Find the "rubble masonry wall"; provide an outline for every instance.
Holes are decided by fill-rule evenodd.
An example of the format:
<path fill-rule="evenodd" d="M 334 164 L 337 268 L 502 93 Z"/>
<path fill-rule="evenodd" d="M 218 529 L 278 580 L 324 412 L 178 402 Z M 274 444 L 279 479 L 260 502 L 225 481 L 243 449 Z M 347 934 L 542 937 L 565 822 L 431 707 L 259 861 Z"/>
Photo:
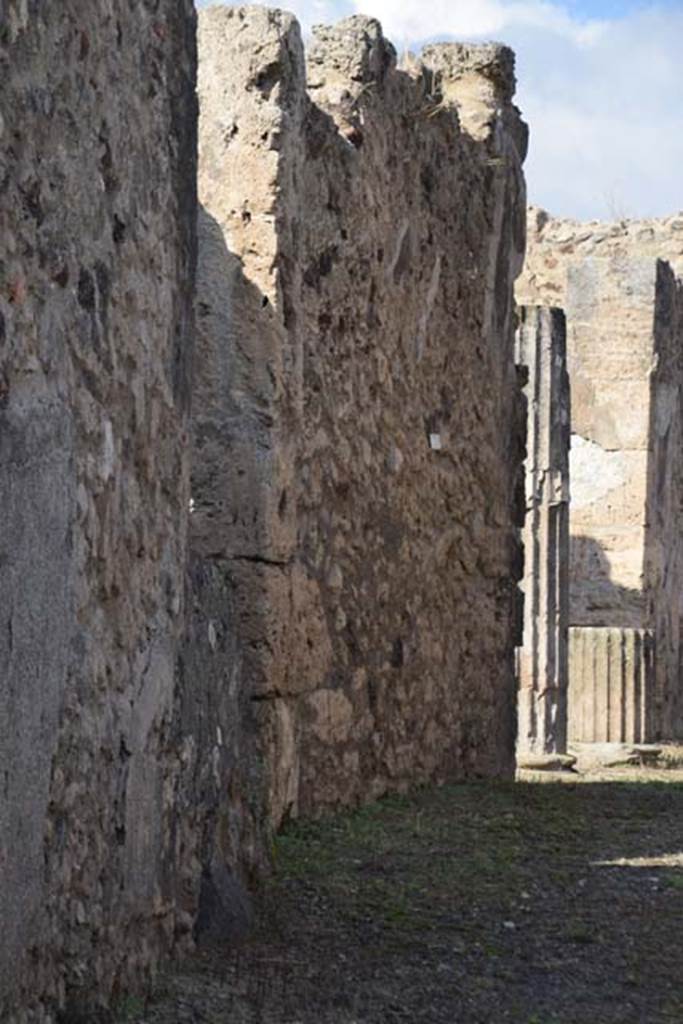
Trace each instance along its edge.
<path fill-rule="evenodd" d="M 525 420 L 514 364 L 512 284 L 524 258 L 524 127 L 513 105 L 513 55 L 503 47 L 431 46 L 402 70 L 376 22 L 360 17 L 317 30 L 305 64 L 299 28 L 291 16 L 258 8 L 209 9 L 200 15 L 200 269 L 198 289 L 198 372 L 195 396 L 192 543 L 194 555 L 219 599 L 198 599 L 198 637 L 214 636 L 214 670 L 230 689 L 217 720 L 224 738 L 247 707 L 250 725 L 233 771 L 239 793 L 266 794 L 269 823 L 372 797 L 425 780 L 511 774 L 514 763 L 515 717 L 514 645 L 521 629 L 516 582 L 522 572 L 518 532 L 523 516 L 522 460 Z M 223 831 L 226 857 L 252 829 L 247 799 Z"/>
<path fill-rule="evenodd" d="M 203 15 L 201 240 L 196 339 L 193 324 L 196 207 L 194 14 L 190 0 L 89 1 L 1 1 L 0 191 L 0 486 L 4 501 L 0 527 L 0 870 L 0 1020 L 15 1023 L 86 1019 L 152 980 L 160 958 L 190 948 L 197 934 L 231 936 L 248 918 L 239 876 L 263 870 L 268 830 L 292 814 L 310 814 L 431 779 L 512 774 L 515 730 L 514 642 L 519 639 L 524 408 L 514 366 L 512 284 L 524 256 L 524 127 L 513 104 L 513 56 L 505 47 L 434 46 L 401 71 L 376 22 L 357 18 L 318 32 L 306 70 L 298 27 L 291 17 L 262 9 L 215 9 Z"/>
<path fill-rule="evenodd" d="M 0 1018 L 4 1021 L 53 1020 L 60 1009 L 68 1020 L 151 976 L 159 955 L 171 947 L 177 922 L 172 804 L 179 763 L 170 745 L 176 657 L 182 628 L 188 485 L 186 450 L 195 240 L 194 14 L 190 0 L 97 0 L 44 3 L 33 0 L 5 0 L 0 5 L 0 444 L 0 919 Z"/>

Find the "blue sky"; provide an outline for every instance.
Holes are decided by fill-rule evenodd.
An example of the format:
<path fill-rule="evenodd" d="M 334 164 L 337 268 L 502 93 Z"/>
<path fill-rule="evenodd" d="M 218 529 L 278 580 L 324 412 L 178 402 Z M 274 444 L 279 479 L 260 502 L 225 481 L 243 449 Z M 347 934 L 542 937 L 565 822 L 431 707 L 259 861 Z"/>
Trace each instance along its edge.
<path fill-rule="evenodd" d="M 295 12 L 307 33 L 313 23 L 331 21 L 355 12 L 376 16 L 398 48 L 417 49 L 426 38 L 483 40 L 493 38 L 509 43 L 517 51 L 518 103 L 531 128 L 531 146 L 526 168 L 530 200 L 558 215 L 603 219 L 656 216 L 683 210 L 683 0 L 429 0 L 355 0 L 281 0 L 277 5 Z"/>
<path fill-rule="evenodd" d="M 641 0 L 568 0 L 566 6 L 570 13 L 578 17 L 600 19 L 604 18 L 613 19 L 628 16 L 638 11 L 642 11 L 653 5 Z M 680 6 L 677 0 L 664 0 L 658 5 L 662 8 Z"/>

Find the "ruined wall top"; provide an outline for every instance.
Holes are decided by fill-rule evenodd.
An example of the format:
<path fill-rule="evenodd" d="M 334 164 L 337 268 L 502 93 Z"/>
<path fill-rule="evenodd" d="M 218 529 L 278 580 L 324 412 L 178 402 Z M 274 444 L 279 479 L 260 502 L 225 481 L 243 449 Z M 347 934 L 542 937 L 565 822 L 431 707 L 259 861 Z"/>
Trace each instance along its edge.
<path fill-rule="evenodd" d="M 445 82 L 462 82 L 475 76 L 482 78 L 488 83 L 500 103 L 511 102 L 516 90 L 515 67 L 515 56 L 513 51 L 505 45 L 497 43 L 472 44 L 467 43 L 436 43 L 425 47 L 421 52 L 421 57 L 425 64 L 439 71 Z"/>
<path fill-rule="evenodd" d="M 435 119 L 446 125 L 458 152 L 469 136 L 476 143 L 485 143 L 487 160 L 502 161 L 511 169 L 525 160 L 528 130 L 511 98 L 515 91 L 514 52 L 498 43 L 480 45 L 449 43 L 428 46 L 418 56 L 408 55 L 399 68 L 394 46 L 383 36 L 379 21 L 358 14 L 331 26 L 317 26 L 305 53 L 298 21 L 290 13 L 258 6 L 213 7 L 200 11 L 199 46 L 203 53 L 216 55 L 199 63 L 198 89 L 200 97 L 202 129 L 202 164 L 199 175 L 199 197 L 207 207 L 219 211 L 220 225 L 229 235 L 231 249 L 239 254 L 248 276 L 277 305 L 278 262 L 275 253 L 282 248 L 283 219 L 289 219 L 291 200 L 274 203 L 274 197 L 289 196 L 289 190 L 274 187 L 283 150 L 295 136 L 289 129 L 309 117 L 311 130 L 321 144 L 333 144 L 326 133 L 330 117 L 348 150 L 338 157 L 355 161 L 371 138 L 381 146 L 384 131 L 377 131 L 373 110 L 376 114 L 383 105 L 393 124 L 394 116 L 406 118 L 406 127 L 418 130 Z M 243 208 L 241 178 L 250 178 L 264 197 L 264 213 L 254 217 L 252 209 Z M 222 158 L 227 137 L 233 154 L 240 150 L 241 160 L 226 167 Z M 524 218 L 515 224 L 519 254 L 524 248 Z M 261 152 L 263 140 L 268 140 L 267 152 Z M 230 67 L 221 66 L 230 54 Z M 256 208 L 253 195 L 247 205 Z M 288 155 L 296 164 L 297 152 Z M 500 162 L 488 166 L 504 169 Z"/>
<path fill-rule="evenodd" d="M 330 83 L 337 76 L 343 81 L 365 85 L 382 81 L 389 70 L 396 66 L 396 52 L 392 44 L 384 38 L 380 23 L 374 19 L 357 14 L 332 25 L 319 25 L 313 28 L 313 40 L 307 56 L 308 83 L 310 88 L 317 88 Z"/>
<path fill-rule="evenodd" d="M 241 33 L 255 73 L 246 85 L 264 90 L 288 81 L 291 86 L 305 74 L 307 86 L 316 102 L 329 106 L 336 104 L 351 108 L 361 95 L 383 85 L 397 68 L 416 80 L 425 96 L 425 117 L 448 109 L 458 114 L 462 129 L 479 141 L 490 137 L 496 142 L 495 124 L 502 119 L 507 130 L 511 131 L 521 160 L 526 156 L 528 132 L 512 102 L 516 86 L 514 52 L 502 44 L 437 43 L 425 47 L 418 56 L 407 53 L 398 66 L 396 49 L 383 35 L 380 22 L 367 16 L 354 15 L 335 24 L 315 26 L 305 56 L 298 23 L 293 16 L 283 11 L 253 6 L 233 7 L 216 6 L 202 11 L 200 17 L 201 34 L 205 38 L 215 34 Z M 289 57 L 285 63 L 275 50 L 285 49 Z"/>
<path fill-rule="evenodd" d="M 589 257 L 612 257 L 620 255 L 639 258 L 666 259 L 678 273 L 683 272 L 683 211 L 663 218 L 633 220 L 627 219 L 605 222 L 595 220 L 586 222 L 565 218 L 556 218 L 542 208 L 529 206 L 527 227 L 529 248 L 527 263 L 532 264 L 537 250 L 545 252 L 552 250 L 556 259 L 563 261 Z"/>
<path fill-rule="evenodd" d="M 316 87 L 318 69 L 324 66 L 326 80 L 333 69 L 338 69 L 344 78 L 363 84 L 381 80 L 397 63 L 395 47 L 383 37 L 381 25 L 377 20 L 361 15 L 355 15 L 330 26 L 316 26 L 313 30 L 313 42 L 308 55 L 309 87 Z M 408 71 L 425 66 L 439 75 L 439 84 L 462 82 L 475 77 L 485 80 L 500 104 L 511 102 L 516 89 L 514 52 L 506 46 L 501 44 L 436 43 L 425 47 L 417 57 L 408 53 L 401 62 L 401 68 Z"/>

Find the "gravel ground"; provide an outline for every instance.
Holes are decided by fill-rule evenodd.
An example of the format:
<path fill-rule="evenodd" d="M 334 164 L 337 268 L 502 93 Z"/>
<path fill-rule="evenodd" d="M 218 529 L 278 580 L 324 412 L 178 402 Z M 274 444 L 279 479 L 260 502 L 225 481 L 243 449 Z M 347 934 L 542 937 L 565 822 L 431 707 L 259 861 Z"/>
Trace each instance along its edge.
<path fill-rule="evenodd" d="M 683 1024 L 683 770 L 608 769 L 585 775 L 528 776 L 513 784 L 474 783 L 429 789 L 312 823 L 292 826 L 276 842 L 274 876 L 257 897 L 257 930 L 240 950 L 208 949 L 164 979 L 158 998 L 144 1009 L 129 1006 L 127 1019 L 142 1024 L 371 1024 L 409 1022 L 468 1024 Z"/>

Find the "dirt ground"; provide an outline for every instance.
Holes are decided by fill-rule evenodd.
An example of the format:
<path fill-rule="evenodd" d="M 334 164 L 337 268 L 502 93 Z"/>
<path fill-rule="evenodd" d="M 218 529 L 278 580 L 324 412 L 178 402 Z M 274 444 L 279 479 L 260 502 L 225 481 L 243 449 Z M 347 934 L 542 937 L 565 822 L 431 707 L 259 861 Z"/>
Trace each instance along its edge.
<path fill-rule="evenodd" d="M 142 1011 L 128 1013 L 128 1020 L 150 1024 L 371 1024 L 409 1022 L 466 1024 L 683 1024 L 683 769 L 607 769 L 592 774 L 529 775 L 514 784 L 471 783 L 424 790 L 310 824 L 292 826 L 276 842 L 274 876 L 258 897 L 257 928 L 251 940 L 238 951 L 206 950 L 165 980 L 160 998 Z"/>

